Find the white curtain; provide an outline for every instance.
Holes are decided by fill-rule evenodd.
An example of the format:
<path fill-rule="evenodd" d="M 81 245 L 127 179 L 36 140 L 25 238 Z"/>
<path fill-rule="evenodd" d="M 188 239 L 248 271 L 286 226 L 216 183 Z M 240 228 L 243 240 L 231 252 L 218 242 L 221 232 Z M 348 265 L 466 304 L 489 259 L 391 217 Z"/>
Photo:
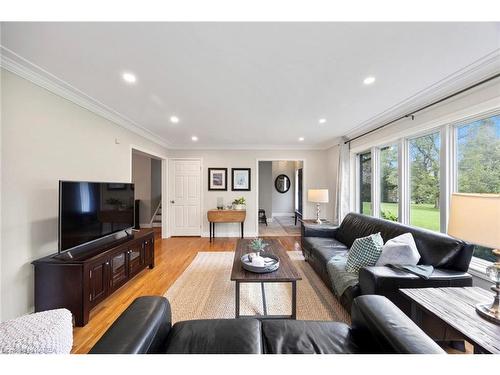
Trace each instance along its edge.
<path fill-rule="evenodd" d="M 339 225 L 350 210 L 350 165 L 350 143 L 344 143 L 347 139 L 343 139 L 339 146 L 339 164 L 337 170 L 337 178 L 336 217 L 337 222 Z"/>

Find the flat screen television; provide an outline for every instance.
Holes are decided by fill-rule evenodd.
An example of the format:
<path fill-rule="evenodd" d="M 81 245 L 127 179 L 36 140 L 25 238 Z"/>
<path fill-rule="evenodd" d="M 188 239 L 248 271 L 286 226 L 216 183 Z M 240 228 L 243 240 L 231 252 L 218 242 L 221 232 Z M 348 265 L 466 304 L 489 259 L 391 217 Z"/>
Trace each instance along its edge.
<path fill-rule="evenodd" d="M 59 253 L 76 248 L 119 232 L 125 231 L 134 227 L 134 184 L 128 183 L 111 183 L 72 181 L 59 181 Z"/>

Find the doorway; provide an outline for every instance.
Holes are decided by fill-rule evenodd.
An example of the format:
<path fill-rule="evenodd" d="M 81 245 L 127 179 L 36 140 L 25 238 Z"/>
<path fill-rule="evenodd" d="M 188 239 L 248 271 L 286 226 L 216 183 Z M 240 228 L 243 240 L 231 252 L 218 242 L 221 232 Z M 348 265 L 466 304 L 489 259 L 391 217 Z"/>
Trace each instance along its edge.
<path fill-rule="evenodd" d="M 168 204 L 169 208 L 169 227 L 171 236 L 201 236 L 201 202 L 202 198 L 201 191 L 201 179 L 202 159 L 169 159 L 169 190 Z"/>
<path fill-rule="evenodd" d="M 304 209 L 303 199 L 304 201 L 304 160 L 272 160 L 259 159 L 257 162 L 257 173 L 258 177 L 257 194 L 257 228 L 259 236 L 301 236 L 300 228 Z"/>
<path fill-rule="evenodd" d="M 135 229 L 148 228 L 154 228 L 160 234 L 162 238 L 166 238 L 166 220 L 164 220 L 164 212 L 162 212 L 166 190 L 165 180 L 166 158 L 138 147 L 134 146 L 131 149 L 131 180 L 134 185 L 135 207 Z"/>

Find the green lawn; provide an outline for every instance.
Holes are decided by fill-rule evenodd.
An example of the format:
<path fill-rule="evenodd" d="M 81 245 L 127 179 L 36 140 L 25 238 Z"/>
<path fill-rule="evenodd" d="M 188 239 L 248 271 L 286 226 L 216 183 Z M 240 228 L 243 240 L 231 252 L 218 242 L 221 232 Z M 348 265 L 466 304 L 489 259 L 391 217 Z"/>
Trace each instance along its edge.
<path fill-rule="evenodd" d="M 435 208 L 430 204 L 412 204 L 410 212 L 410 221 L 411 225 L 436 231 L 440 231 L 440 218 L 439 209 Z M 397 217 L 398 215 L 397 203 L 381 203 L 381 210 L 392 214 Z M 369 202 L 363 202 L 363 213 L 371 216 L 371 208 Z"/>

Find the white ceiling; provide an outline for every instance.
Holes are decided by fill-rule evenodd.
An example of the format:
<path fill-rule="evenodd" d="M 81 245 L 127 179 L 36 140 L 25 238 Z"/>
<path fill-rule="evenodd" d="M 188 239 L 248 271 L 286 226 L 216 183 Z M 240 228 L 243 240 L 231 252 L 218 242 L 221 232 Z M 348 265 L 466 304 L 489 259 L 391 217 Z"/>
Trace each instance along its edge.
<path fill-rule="evenodd" d="M 500 47 L 499 24 L 493 23 L 2 23 L 2 45 L 145 129 L 172 147 L 234 148 L 291 147 L 322 148 L 338 137 L 370 124 L 397 104 L 426 92 L 430 87 L 471 70 L 488 55 L 497 53 Z M 122 71 L 131 71 L 137 75 L 137 85 L 126 85 L 121 78 Z M 369 86 L 363 85 L 363 79 L 370 75 L 376 76 L 376 82 Z M 168 119 L 174 114 L 180 118 L 179 124 L 171 124 Z M 327 118 L 327 124 L 319 125 L 318 118 Z M 191 141 L 191 135 L 199 136 L 197 144 Z M 298 142 L 298 137 L 305 137 L 305 142 Z"/>

